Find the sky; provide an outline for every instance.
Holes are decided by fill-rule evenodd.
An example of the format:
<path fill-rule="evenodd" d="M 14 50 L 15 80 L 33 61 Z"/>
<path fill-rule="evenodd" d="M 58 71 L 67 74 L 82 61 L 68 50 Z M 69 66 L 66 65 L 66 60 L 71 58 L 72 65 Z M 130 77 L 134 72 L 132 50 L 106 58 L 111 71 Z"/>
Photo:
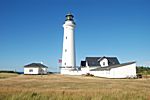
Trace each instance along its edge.
<path fill-rule="evenodd" d="M 133 61 L 136 61 L 138 66 L 150 66 L 150 4 L 150 0 L 0 0 L 0 70 L 10 70 L 23 71 L 23 66 L 30 63 L 37 62 L 42 62 L 49 67 L 49 71 L 59 71 L 59 67 L 58 59 L 61 59 L 62 54 L 63 34 L 63 28 L 62 26 L 65 20 L 65 16 L 69 11 L 74 15 L 74 19 L 76 24 L 75 33 L 76 58 L 76 62 L 79 67 L 80 61 L 85 59 L 85 57 L 90 57 L 113 56 L 117 57 L 121 63 Z"/>

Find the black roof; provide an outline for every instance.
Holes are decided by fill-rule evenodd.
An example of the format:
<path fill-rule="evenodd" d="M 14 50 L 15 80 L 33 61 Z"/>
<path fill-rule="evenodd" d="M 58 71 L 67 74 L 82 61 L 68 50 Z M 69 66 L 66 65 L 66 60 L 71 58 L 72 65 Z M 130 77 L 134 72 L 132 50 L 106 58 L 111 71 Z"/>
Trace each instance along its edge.
<path fill-rule="evenodd" d="M 103 67 L 99 67 L 95 69 L 90 70 L 92 71 L 105 70 L 109 70 L 113 68 L 121 67 L 127 65 L 133 64 L 137 62 L 128 62 L 126 63 L 125 63 L 114 65 Z"/>
<path fill-rule="evenodd" d="M 67 18 L 67 16 L 71 16 L 73 18 L 74 17 L 70 11 L 66 16 Z"/>
<path fill-rule="evenodd" d="M 106 57 L 108 61 L 109 66 L 113 65 L 120 64 L 117 58 L 118 57 Z M 104 58 L 105 58 L 105 57 L 104 56 Z"/>
<path fill-rule="evenodd" d="M 25 67 L 35 67 L 38 68 L 36 67 L 48 68 L 48 67 L 40 63 L 32 63 L 24 66 Z"/>
<path fill-rule="evenodd" d="M 80 66 L 84 66 L 85 68 L 86 64 L 86 61 L 81 61 Z"/>
<path fill-rule="evenodd" d="M 88 66 L 100 66 L 100 62 L 99 64 L 98 59 L 102 58 L 100 57 L 86 57 L 85 61 L 87 62 Z"/>
<path fill-rule="evenodd" d="M 85 61 L 88 63 L 88 66 L 100 66 L 99 60 L 100 61 L 104 58 L 106 58 L 108 60 L 108 64 L 109 66 L 112 65 L 120 64 L 117 58 L 118 57 L 107 57 L 103 56 L 105 57 L 86 57 Z"/>

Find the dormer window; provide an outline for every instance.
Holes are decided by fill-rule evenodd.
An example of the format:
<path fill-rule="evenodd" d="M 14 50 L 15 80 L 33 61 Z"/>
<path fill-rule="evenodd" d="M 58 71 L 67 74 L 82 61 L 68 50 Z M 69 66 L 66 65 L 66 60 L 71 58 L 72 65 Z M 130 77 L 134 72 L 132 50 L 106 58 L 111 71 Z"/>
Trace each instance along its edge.
<path fill-rule="evenodd" d="M 101 60 L 100 63 L 101 67 L 105 67 L 108 66 L 108 60 L 105 58 Z"/>

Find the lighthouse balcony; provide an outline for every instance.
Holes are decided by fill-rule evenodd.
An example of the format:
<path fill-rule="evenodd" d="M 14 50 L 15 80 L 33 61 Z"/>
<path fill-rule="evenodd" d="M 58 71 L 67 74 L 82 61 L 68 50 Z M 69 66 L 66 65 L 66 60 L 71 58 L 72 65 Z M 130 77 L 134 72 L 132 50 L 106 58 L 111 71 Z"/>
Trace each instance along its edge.
<path fill-rule="evenodd" d="M 62 66 L 59 68 L 74 68 L 76 67 L 70 66 Z"/>

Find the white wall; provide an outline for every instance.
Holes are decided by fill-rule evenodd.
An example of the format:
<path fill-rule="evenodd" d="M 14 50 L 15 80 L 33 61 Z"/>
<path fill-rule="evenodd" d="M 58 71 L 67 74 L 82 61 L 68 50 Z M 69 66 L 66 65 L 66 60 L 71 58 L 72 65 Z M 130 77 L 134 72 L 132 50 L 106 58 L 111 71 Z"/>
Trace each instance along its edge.
<path fill-rule="evenodd" d="M 136 63 L 128 65 L 122 67 L 114 68 L 110 70 L 110 78 L 123 78 L 132 77 L 130 78 L 135 77 L 136 77 Z"/>
<path fill-rule="evenodd" d="M 80 75 L 87 74 L 82 71 L 74 70 L 74 71 L 66 69 L 61 69 L 61 74 L 66 75 Z"/>
<path fill-rule="evenodd" d="M 43 72 L 40 74 L 47 74 L 48 71 L 47 68 L 42 68 Z"/>
<path fill-rule="evenodd" d="M 110 76 L 110 71 L 108 70 L 105 70 L 101 71 L 90 71 L 90 75 L 91 74 L 98 77 L 104 77 L 109 78 Z"/>
<path fill-rule="evenodd" d="M 112 78 L 129 78 L 130 77 L 131 78 L 136 77 L 136 63 L 128 65 L 115 68 L 110 69 L 110 70 L 96 71 L 91 71 L 89 72 L 95 76 L 101 77 Z"/>
<path fill-rule="evenodd" d="M 95 69 L 101 66 L 90 67 L 88 66 L 85 67 L 81 68 L 81 71 L 83 71 L 83 73 L 90 73 L 90 70 Z"/>
<path fill-rule="evenodd" d="M 84 73 L 89 73 L 89 67 L 88 66 L 86 67 L 81 68 L 81 71 Z"/>
<path fill-rule="evenodd" d="M 32 67 L 28 68 L 24 68 L 24 74 L 47 74 L 47 68 L 37 68 Z M 33 70 L 33 72 L 30 72 L 30 70 Z"/>
<path fill-rule="evenodd" d="M 24 68 L 24 74 L 39 74 L 39 68 L 32 68 L 33 67 L 29 68 Z M 34 71 L 32 72 L 30 72 L 31 69 Z"/>

